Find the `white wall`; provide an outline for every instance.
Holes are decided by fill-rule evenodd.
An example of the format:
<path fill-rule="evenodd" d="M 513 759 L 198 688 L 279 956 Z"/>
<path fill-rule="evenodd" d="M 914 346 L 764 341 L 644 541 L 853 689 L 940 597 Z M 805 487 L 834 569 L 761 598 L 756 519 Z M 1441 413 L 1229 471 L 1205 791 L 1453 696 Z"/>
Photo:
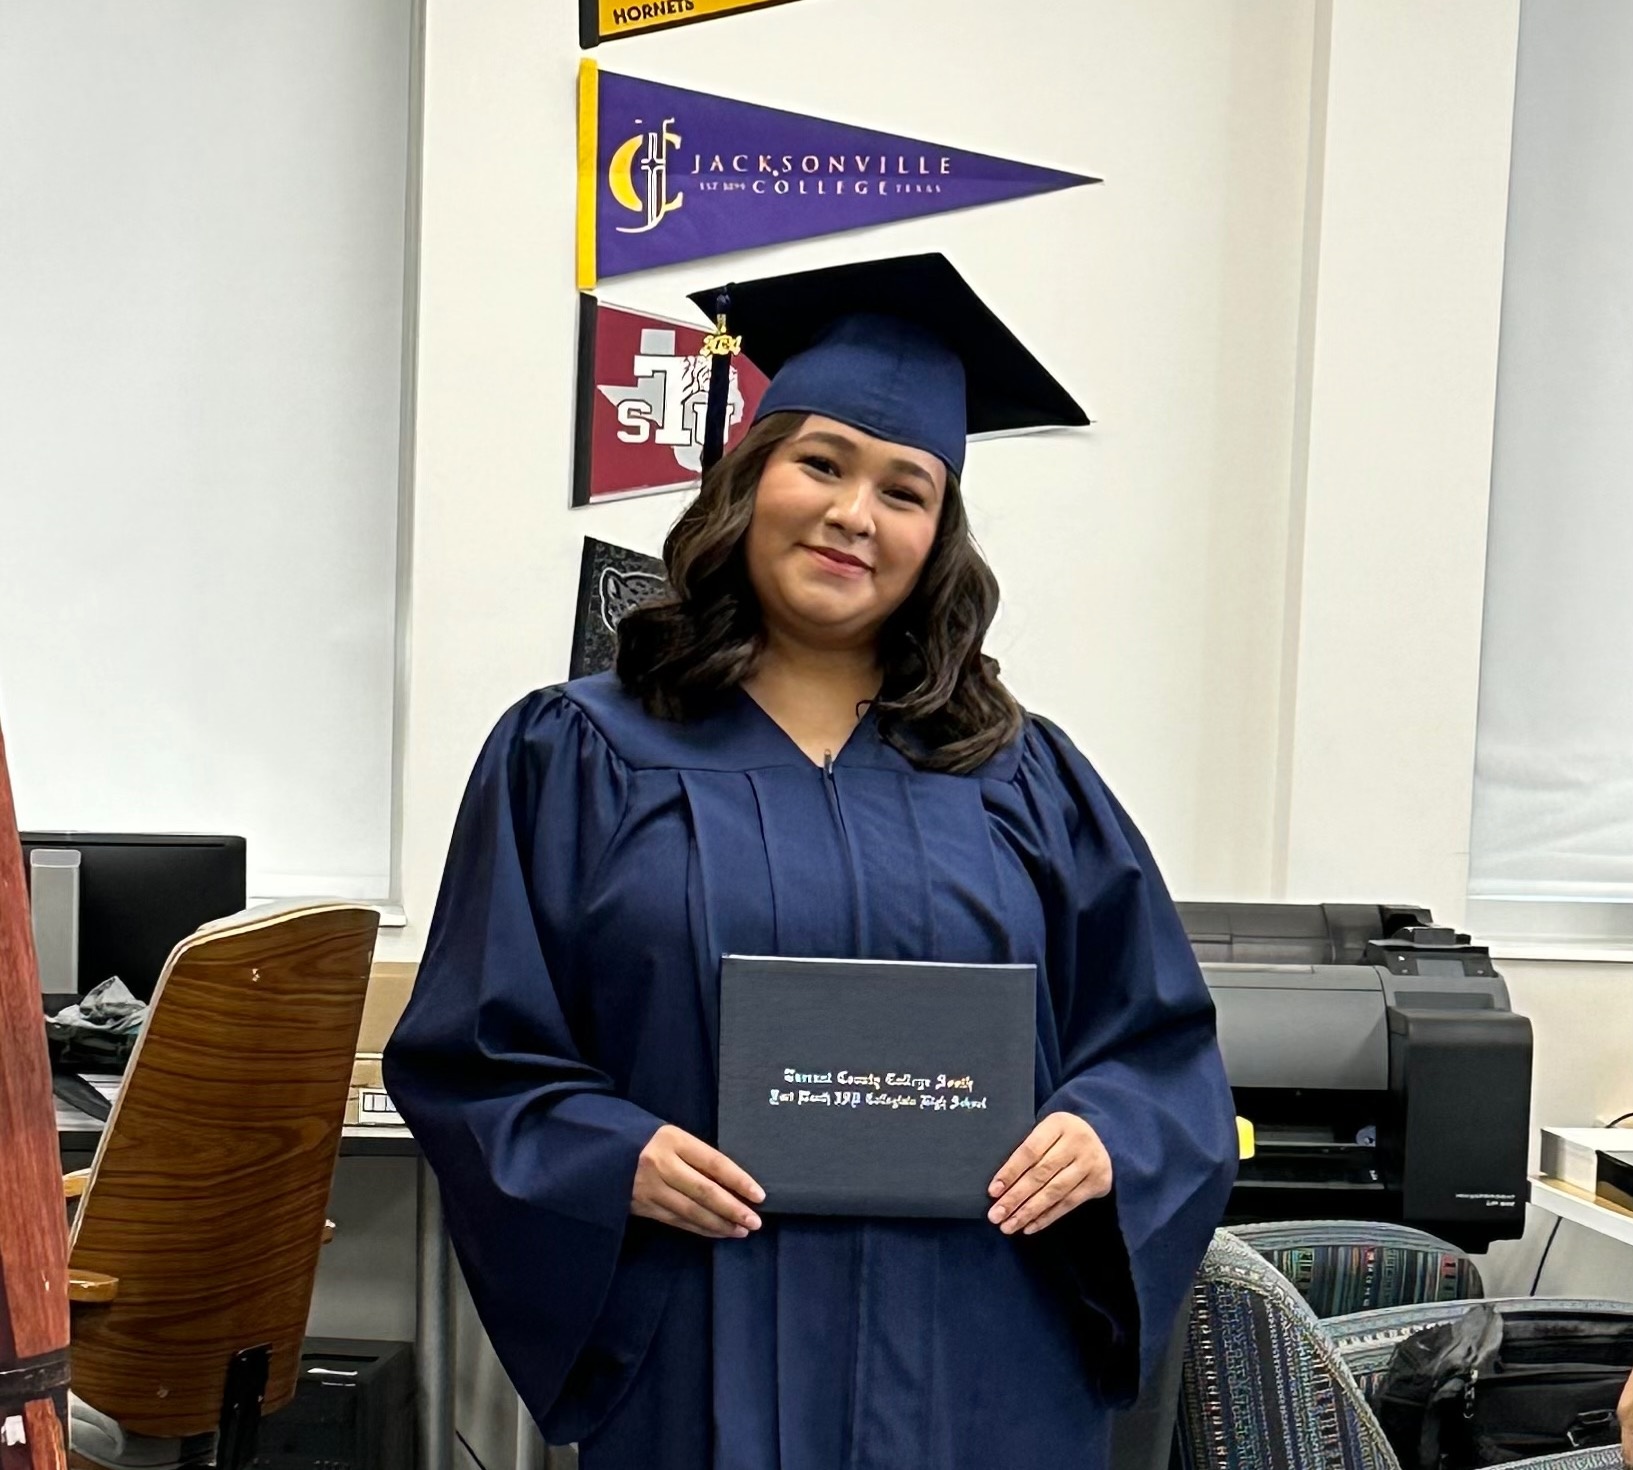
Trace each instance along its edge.
<path fill-rule="evenodd" d="M 683 290 L 728 273 L 942 247 L 1090 407 L 1092 430 L 973 446 L 967 480 L 973 518 L 1005 589 L 993 646 L 1022 699 L 1064 721 L 1142 822 L 1175 891 L 1188 897 L 1407 898 L 1459 917 L 1464 892 L 1517 0 L 1288 6 L 1263 0 L 1042 4 L 1027 35 L 986 0 L 881 8 L 862 0 L 811 1 L 601 48 L 601 65 L 732 94 L 1103 175 L 1102 186 L 602 283 L 608 299 L 675 312 Z M 585 533 L 655 551 L 682 500 L 669 496 L 573 511 L 567 507 L 573 360 L 573 77 L 579 54 L 569 27 L 523 0 L 433 4 L 428 18 L 417 468 L 402 863 L 408 928 L 388 940 L 393 958 L 418 955 L 461 785 L 483 734 L 509 700 L 565 673 L 580 541 Z"/>
<path fill-rule="evenodd" d="M 250 896 L 387 896 L 392 860 L 392 703 L 411 6 L 407 0 L 241 0 L 225 7 L 206 0 L 18 0 L 0 7 L 0 685 L 19 820 L 25 829 L 236 832 L 247 838 Z"/>
<path fill-rule="evenodd" d="M 600 48 L 602 66 L 1103 176 L 1102 186 L 603 283 L 606 298 L 674 313 L 684 291 L 746 266 L 756 272 L 903 251 L 943 248 L 1090 409 L 1093 430 L 973 446 L 966 480 L 974 521 L 1004 585 L 1005 605 L 993 644 L 1022 698 L 1066 722 L 1144 824 L 1180 891 L 1262 893 L 1269 880 L 1276 684 L 1312 41 L 1307 8 L 1270 3 L 1041 4 L 1025 33 L 988 0 L 881 6 L 869 0 L 810 1 Z M 433 4 L 427 30 L 420 377 L 403 871 L 409 930 L 393 938 L 392 954 L 418 954 L 460 789 L 482 736 L 509 700 L 565 674 L 581 538 L 585 533 L 655 551 L 682 500 L 667 497 L 568 510 L 573 355 L 574 39 L 568 17 L 526 0 Z"/>
<path fill-rule="evenodd" d="M 1307 435 L 1288 561 L 1287 661 L 1282 692 L 1278 888 L 1301 900 L 1407 900 L 1431 905 L 1441 918 L 1461 918 L 1465 893 L 1510 136 L 1519 1 L 1341 0 L 1332 7 L 1330 53 L 1317 75 L 1326 108 L 1320 203 L 1313 209 Z"/>

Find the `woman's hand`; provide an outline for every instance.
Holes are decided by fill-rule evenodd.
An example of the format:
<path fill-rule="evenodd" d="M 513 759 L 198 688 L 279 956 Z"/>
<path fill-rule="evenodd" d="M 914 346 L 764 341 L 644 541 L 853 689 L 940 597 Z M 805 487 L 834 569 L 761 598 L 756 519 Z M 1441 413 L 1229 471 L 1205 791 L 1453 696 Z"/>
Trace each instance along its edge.
<path fill-rule="evenodd" d="M 1051 1225 L 1084 1202 L 1109 1195 L 1114 1180 L 1111 1159 L 1096 1131 L 1086 1122 L 1073 1114 L 1061 1112 L 1046 1116 L 1000 1170 L 988 1191 L 996 1200 L 987 1217 L 1007 1234 L 1033 1234 Z"/>
<path fill-rule="evenodd" d="M 766 1197 L 762 1188 L 728 1158 L 698 1138 L 673 1125 L 664 1125 L 655 1133 L 641 1153 L 635 1177 L 630 1212 L 711 1239 L 743 1238 L 761 1226 L 761 1220 L 743 1201 L 761 1202 Z"/>

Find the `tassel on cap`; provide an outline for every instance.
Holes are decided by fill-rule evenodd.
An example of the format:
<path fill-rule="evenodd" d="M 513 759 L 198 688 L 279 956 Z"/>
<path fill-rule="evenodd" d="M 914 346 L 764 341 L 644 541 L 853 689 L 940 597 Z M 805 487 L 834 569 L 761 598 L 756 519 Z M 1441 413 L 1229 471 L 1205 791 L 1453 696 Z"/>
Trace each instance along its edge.
<path fill-rule="evenodd" d="M 705 337 L 703 351 L 711 358 L 702 452 L 702 469 L 706 474 L 723 455 L 726 435 L 732 360 L 741 350 L 741 337 L 730 337 L 727 328 L 727 317 L 731 307 L 730 286 L 717 293 L 715 300 L 715 331 Z"/>

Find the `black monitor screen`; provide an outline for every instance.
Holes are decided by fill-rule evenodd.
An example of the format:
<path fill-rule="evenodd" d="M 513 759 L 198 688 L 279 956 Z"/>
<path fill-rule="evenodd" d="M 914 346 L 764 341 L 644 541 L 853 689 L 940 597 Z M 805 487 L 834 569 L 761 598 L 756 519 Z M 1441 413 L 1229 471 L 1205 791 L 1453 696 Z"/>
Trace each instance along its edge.
<path fill-rule="evenodd" d="M 201 925 L 244 909 L 246 902 L 246 849 L 242 837 L 23 832 L 24 873 L 31 873 L 30 856 L 38 848 L 71 849 L 80 852 L 78 992 L 81 996 L 110 976 L 118 975 L 139 999 L 149 1000 L 171 949 Z"/>

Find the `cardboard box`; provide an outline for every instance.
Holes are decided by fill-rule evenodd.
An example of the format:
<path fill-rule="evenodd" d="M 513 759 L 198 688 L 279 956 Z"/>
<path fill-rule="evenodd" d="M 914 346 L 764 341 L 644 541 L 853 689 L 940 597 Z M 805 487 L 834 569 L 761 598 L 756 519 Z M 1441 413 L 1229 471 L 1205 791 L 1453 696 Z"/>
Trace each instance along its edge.
<path fill-rule="evenodd" d="M 417 963 L 379 961 L 372 966 L 356 1048 L 358 1055 L 376 1055 L 382 1052 L 406 1007 L 418 968 Z"/>

